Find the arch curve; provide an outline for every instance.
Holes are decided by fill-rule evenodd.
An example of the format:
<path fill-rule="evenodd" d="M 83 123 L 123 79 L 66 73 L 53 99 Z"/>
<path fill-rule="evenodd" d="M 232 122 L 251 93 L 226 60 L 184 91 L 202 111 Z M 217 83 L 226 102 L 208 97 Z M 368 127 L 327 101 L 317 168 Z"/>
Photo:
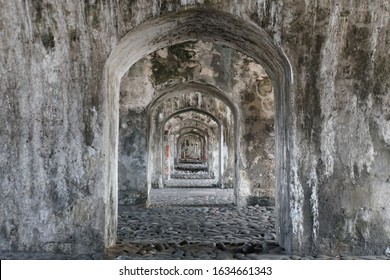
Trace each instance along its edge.
<path fill-rule="evenodd" d="M 106 246 L 114 245 L 116 238 L 118 187 L 118 141 L 119 107 L 119 91 L 121 78 L 133 64 L 143 57 L 157 50 L 171 45 L 188 41 L 201 40 L 208 41 L 226 46 L 239 51 L 250 57 L 256 62 L 262 65 L 274 84 L 275 106 L 276 119 L 275 123 L 276 131 L 276 198 L 278 218 L 278 242 L 290 252 L 297 243 L 293 241 L 293 232 L 299 225 L 292 223 L 290 207 L 291 158 L 293 151 L 292 137 L 293 133 L 292 128 L 293 117 L 291 84 L 293 80 L 290 63 L 282 50 L 265 31 L 254 24 L 239 18 L 229 13 L 207 8 L 194 8 L 178 13 L 168 13 L 162 16 L 148 20 L 131 30 L 112 51 L 104 67 L 103 80 L 103 134 L 105 162 L 104 183 L 102 192 L 106 206 L 105 213 L 105 227 L 104 238 Z"/>

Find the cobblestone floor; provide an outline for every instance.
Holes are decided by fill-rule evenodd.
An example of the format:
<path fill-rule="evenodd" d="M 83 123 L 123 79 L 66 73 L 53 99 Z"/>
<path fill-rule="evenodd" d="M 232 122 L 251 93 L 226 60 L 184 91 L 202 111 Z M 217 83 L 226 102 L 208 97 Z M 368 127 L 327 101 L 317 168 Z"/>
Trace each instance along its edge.
<path fill-rule="evenodd" d="M 164 260 L 195 259 L 205 260 L 210 259 L 224 260 L 222 259 L 255 260 L 261 259 L 276 260 L 336 259 L 390 259 L 386 256 L 331 256 L 317 255 L 309 256 L 287 255 L 276 241 L 275 228 L 276 221 L 274 207 L 251 206 L 240 209 L 232 205 L 234 196 L 232 190 L 200 189 L 168 189 L 164 190 L 152 190 L 151 195 L 152 206 L 148 208 L 142 207 L 119 207 L 118 234 L 117 244 L 109 249 L 105 254 L 97 254 L 70 256 L 37 253 L 17 252 L 0 252 L 0 259 L 134 259 L 143 260 L 160 259 Z"/>

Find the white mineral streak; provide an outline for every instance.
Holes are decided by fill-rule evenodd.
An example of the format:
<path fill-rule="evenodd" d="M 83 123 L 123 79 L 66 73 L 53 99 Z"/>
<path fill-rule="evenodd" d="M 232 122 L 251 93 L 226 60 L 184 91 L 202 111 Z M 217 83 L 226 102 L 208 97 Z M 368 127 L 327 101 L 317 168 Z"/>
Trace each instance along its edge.
<path fill-rule="evenodd" d="M 330 17 L 330 21 L 327 32 L 327 38 L 324 44 L 322 55 L 322 59 L 324 62 L 321 67 L 320 71 L 321 79 L 321 86 L 323 89 L 321 96 L 321 112 L 324 122 L 321 134 L 321 156 L 325 166 L 324 173 L 325 176 L 330 176 L 333 174 L 335 146 L 335 136 L 334 119 L 338 116 L 335 107 L 337 103 L 335 99 L 336 88 L 335 81 L 337 70 L 337 66 L 339 62 L 339 57 L 341 53 L 342 46 L 339 42 L 343 40 L 346 28 L 339 28 L 340 23 L 339 10 L 339 6 L 334 6 Z"/>
<path fill-rule="evenodd" d="M 290 183 L 290 200 L 291 206 L 290 214 L 292 222 L 293 235 L 296 239 L 299 247 L 302 245 L 303 239 L 302 241 L 304 231 L 303 226 L 303 209 L 304 195 L 302 186 L 300 182 L 297 168 L 298 166 L 296 161 L 293 161 L 291 169 L 291 174 L 292 180 Z M 295 147 L 294 152 L 297 156 L 299 153 L 297 147 Z"/>
<path fill-rule="evenodd" d="M 311 187 L 311 198 L 310 196 L 311 211 L 313 222 L 312 228 L 313 244 L 315 247 L 317 244 L 317 240 L 319 229 L 320 223 L 319 219 L 318 198 L 318 180 L 316 171 L 315 167 L 317 166 L 316 161 L 312 162 L 312 169 L 310 175 L 309 180 L 307 184 L 310 189 Z"/>

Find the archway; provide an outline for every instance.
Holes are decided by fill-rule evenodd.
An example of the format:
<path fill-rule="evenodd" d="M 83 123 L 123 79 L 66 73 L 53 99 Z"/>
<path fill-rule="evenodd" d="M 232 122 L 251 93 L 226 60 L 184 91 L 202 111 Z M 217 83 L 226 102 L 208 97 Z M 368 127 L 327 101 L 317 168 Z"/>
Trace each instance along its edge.
<path fill-rule="evenodd" d="M 201 164 L 207 163 L 205 161 L 205 152 L 206 138 L 202 135 L 195 132 L 191 131 L 186 133 L 179 136 L 176 142 L 177 152 L 175 158 L 177 162 L 182 163 L 193 162 Z"/>
<path fill-rule="evenodd" d="M 186 109 L 181 109 L 166 117 L 161 127 L 161 150 L 164 150 L 163 143 L 164 143 L 163 138 L 165 128 L 168 122 L 178 116 L 186 114 L 193 114 L 198 115 L 198 118 L 206 118 L 210 120 L 214 125 L 217 129 L 217 141 L 218 145 L 217 154 L 216 158 L 217 158 L 215 166 L 217 170 L 218 185 L 222 184 L 221 183 L 222 171 L 222 142 L 223 126 L 220 120 L 210 113 L 202 110 L 198 108 L 184 108 Z M 150 156 L 149 161 L 151 164 L 148 164 L 149 169 L 150 168 L 152 163 L 156 160 L 152 158 L 152 146 L 149 149 L 149 154 Z M 165 155 L 161 155 L 162 167 L 163 170 L 165 160 L 163 160 L 164 156 Z M 149 134 L 150 140 L 150 144 L 154 143 L 152 139 L 152 134 Z M 151 186 L 151 181 L 149 181 L 148 186 L 148 192 Z M 164 184 L 164 176 L 162 176 L 162 180 Z"/>
<path fill-rule="evenodd" d="M 191 171 L 185 167 L 187 165 L 179 162 L 179 157 L 175 157 L 175 153 L 180 156 L 182 149 L 181 149 L 183 141 L 182 142 L 184 136 L 190 134 L 195 134 L 202 138 L 204 143 L 202 154 L 203 154 L 198 164 L 199 166 L 198 171 L 203 171 L 203 179 L 213 180 L 215 179 L 215 175 L 213 171 L 214 157 L 213 151 L 215 146 L 215 142 L 216 136 L 212 128 L 210 128 L 207 124 L 203 123 L 198 120 L 186 120 L 170 128 L 169 134 L 171 138 L 170 140 L 174 148 L 171 151 L 171 172 L 178 175 L 170 176 L 173 178 L 184 177 L 180 175 L 180 171 Z M 212 185 L 214 181 L 210 181 L 207 185 L 207 180 L 203 182 L 198 181 L 192 185 L 203 186 Z M 196 175 L 192 178 L 200 179 Z"/>
<path fill-rule="evenodd" d="M 103 85 L 104 107 L 104 122 L 103 126 L 104 135 L 105 159 L 104 188 L 106 205 L 105 218 L 105 242 L 108 247 L 115 242 L 116 236 L 117 212 L 118 127 L 119 119 L 119 90 L 121 77 L 134 63 L 147 54 L 169 45 L 199 39 L 217 43 L 239 51 L 252 58 L 258 63 L 263 66 L 274 84 L 276 120 L 276 181 L 276 200 L 278 212 L 278 236 L 279 242 L 288 252 L 296 249 L 300 244 L 294 240 L 293 233 L 299 228 L 301 221 L 291 219 L 290 190 L 290 166 L 292 147 L 291 138 L 293 121 L 290 89 L 292 81 L 292 76 L 290 64 L 280 47 L 276 45 L 268 34 L 255 25 L 221 11 L 199 8 L 172 14 L 168 14 L 148 21 L 135 28 L 127 34 L 112 52 L 105 65 Z"/>
<path fill-rule="evenodd" d="M 223 187 L 228 186 L 231 188 L 238 185 L 239 179 L 236 175 L 240 173 L 233 171 L 239 168 L 238 162 L 239 152 L 239 111 L 230 97 L 216 87 L 196 82 L 189 82 L 170 87 L 155 96 L 157 97 L 149 103 L 147 110 L 149 134 L 149 148 L 148 173 L 154 173 L 154 169 L 155 162 L 168 162 L 162 160 L 168 149 L 172 151 L 167 145 L 156 145 L 153 143 L 164 137 L 169 137 L 170 132 L 174 127 L 180 125 L 176 124 L 168 130 L 159 133 L 155 137 L 155 131 L 158 125 L 157 123 L 159 118 L 166 119 L 167 124 L 173 117 L 180 117 L 182 113 L 197 112 L 215 120 L 218 124 L 218 137 L 213 136 L 215 132 L 208 133 L 209 136 L 208 145 L 212 145 L 217 139 L 217 149 L 215 154 L 211 149 L 208 158 L 212 160 L 210 168 L 215 170 L 217 182 L 213 182 L 209 180 L 209 184 L 204 183 L 200 183 L 203 187 L 205 185 Z M 172 109 L 165 109 L 166 107 L 171 108 L 164 103 L 177 97 L 190 96 L 192 93 L 201 98 L 201 106 L 193 104 L 193 108 L 189 108 L 186 104 L 183 105 L 184 110 Z M 219 117 L 215 116 L 202 106 L 207 103 L 207 100 L 212 101 L 216 104 L 216 108 L 224 107 L 224 113 L 220 112 L 216 112 Z M 210 127 L 206 123 L 202 123 L 199 119 L 192 119 L 193 125 L 186 125 L 185 118 L 179 122 L 185 127 L 197 129 L 194 124 L 201 125 L 204 131 L 209 131 Z M 161 160 L 155 158 L 155 154 L 150 151 L 155 151 L 161 146 Z M 148 183 L 149 191 L 151 185 L 156 186 L 156 180 L 149 178 Z M 172 111 L 172 116 L 166 117 L 166 110 Z M 160 188 L 165 184 L 164 179 L 160 179 Z M 226 145 L 227 138 L 231 140 L 231 145 Z M 235 188 L 236 197 L 238 197 L 239 189 Z M 162 111 L 154 112 L 162 106 Z M 161 129 L 167 125 L 164 123 L 161 127 Z M 227 127 L 232 127 L 227 133 Z M 229 175 L 225 176 L 228 171 Z"/>

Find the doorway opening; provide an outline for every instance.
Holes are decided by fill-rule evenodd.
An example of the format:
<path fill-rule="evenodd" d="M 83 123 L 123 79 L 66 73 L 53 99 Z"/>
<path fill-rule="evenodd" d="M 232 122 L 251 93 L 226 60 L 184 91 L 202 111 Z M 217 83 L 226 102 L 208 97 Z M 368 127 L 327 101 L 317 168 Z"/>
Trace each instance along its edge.
<path fill-rule="evenodd" d="M 234 204 L 234 174 L 237 138 L 233 131 L 237 131 L 237 111 L 232 102 L 215 87 L 195 82 L 187 82 L 168 89 L 148 106 L 148 116 L 150 130 L 149 137 L 149 169 L 151 180 L 149 192 L 150 204 L 167 204 L 167 195 L 175 204 L 187 205 L 222 204 Z M 175 190 L 173 188 L 186 188 L 188 192 Z M 178 193 L 177 199 L 172 199 Z"/>
<path fill-rule="evenodd" d="M 251 59 L 257 64 L 262 65 L 272 83 L 273 94 L 275 101 L 275 128 L 268 126 L 269 134 L 274 133 L 276 150 L 275 163 L 277 223 L 276 230 L 278 241 L 287 251 L 291 251 L 295 245 L 292 233 L 300 221 L 292 221 L 290 214 L 290 196 L 289 192 L 290 158 L 289 150 L 292 116 L 290 97 L 291 71 L 288 61 L 280 48 L 273 43 L 268 34 L 252 24 L 236 18 L 232 14 L 206 9 L 191 9 L 179 14 L 171 14 L 147 21 L 131 31 L 112 52 L 106 66 L 104 87 L 106 116 L 104 125 L 106 154 L 105 191 L 108 203 L 106 209 L 106 246 L 114 245 L 116 238 L 118 195 L 118 133 L 121 79 L 136 62 L 153 53 L 163 58 L 165 55 L 164 48 L 198 40 L 215 44 L 229 51 L 236 50 Z M 129 115 L 133 114 L 132 123 L 140 122 L 137 128 L 147 127 L 136 135 L 132 133 L 133 141 L 128 150 L 133 149 L 129 161 L 135 156 L 138 147 L 142 147 L 149 153 L 140 153 L 140 160 L 136 163 L 147 168 L 133 169 L 130 180 L 137 181 L 127 200 L 131 203 L 144 200 L 150 202 L 150 191 L 155 181 L 154 177 L 159 171 L 162 184 L 164 189 L 164 180 L 168 181 L 173 173 L 170 171 L 172 160 L 170 146 L 167 152 L 165 143 L 170 143 L 173 147 L 177 141 L 169 142 L 174 136 L 170 135 L 170 127 L 166 135 L 165 124 L 160 132 L 155 135 L 160 138 L 160 148 L 156 150 L 151 148 L 154 144 L 150 141 L 152 118 L 144 106 L 133 107 L 128 110 Z M 235 204 L 239 206 L 247 205 L 250 198 L 250 186 L 245 184 L 248 174 L 242 171 L 248 168 L 248 162 L 241 161 L 243 152 L 250 154 L 251 150 L 242 150 L 242 140 L 250 142 L 255 139 L 253 134 L 242 134 L 242 119 L 248 126 L 257 121 L 256 109 L 244 108 L 243 104 L 232 102 L 232 111 L 236 110 L 237 116 L 243 112 L 253 112 L 244 119 L 240 116 L 233 128 L 226 126 L 232 136 L 237 136 L 233 143 L 233 171 L 233 184 Z M 191 131 L 192 143 L 201 146 L 204 152 L 194 154 L 206 157 L 207 135 Z M 236 90 L 211 83 L 206 79 L 196 82 L 214 88 L 224 93 L 222 98 L 229 99 L 229 92 L 234 94 Z M 139 95 L 140 105 L 147 105 L 162 96 L 161 91 L 153 91 L 150 96 Z M 218 174 L 222 174 L 224 164 L 223 160 L 223 137 L 219 141 L 220 152 L 212 159 L 219 158 Z M 249 101 L 253 99 L 253 95 L 249 92 L 243 96 Z M 219 132 L 223 136 L 225 127 L 221 121 Z M 169 88 L 171 80 L 161 86 L 163 90 Z M 158 155 L 166 156 L 162 158 L 158 164 Z M 175 154 L 173 154 L 173 167 L 175 166 Z M 119 127 L 125 127 L 129 124 L 122 123 Z M 222 184 L 222 175 L 218 181 Z M 197 90 L 189 90 L 196 94 Z M 194 111 L 195 107 L 187 107 Z M 176 156 L 178 161 L 183 159 Z M 183 132 L 185 128 L 177 130 Z M 139 196 L 132 196 L 135 192 Z M 199 120 L 203 123 L 208 120 Z"/>

